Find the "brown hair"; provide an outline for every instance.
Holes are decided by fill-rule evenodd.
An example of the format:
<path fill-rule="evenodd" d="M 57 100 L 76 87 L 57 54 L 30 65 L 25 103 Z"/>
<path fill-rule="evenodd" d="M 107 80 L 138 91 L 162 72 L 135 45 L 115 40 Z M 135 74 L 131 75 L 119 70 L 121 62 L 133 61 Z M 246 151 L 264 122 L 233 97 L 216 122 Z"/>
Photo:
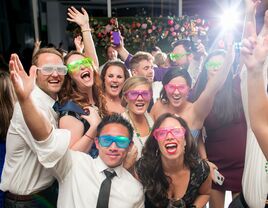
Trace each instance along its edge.
<path fill-rule="evenodd" d="M 152 60 L 153 62 L 154 58 L 153 57 L 150 53 L 146 52 L 140 51 L 138 52 L 134 55 L 130 61 L 129 65 L 131 70 L 132 70 L 138 67 L 139 63 L 143 60 L 147 60 L 148 61 Z"/>
<path fill-rule="evenodd" d="M 152 94 L 152 86 L 151 84 L 145 77 L 141 76 L 134 76 L 129 78 L 125 81 L 125 82 L 122 89 L 122 95 L 123 95 L 121 99 L 121 104 L 124 108 L 125 107 L 127 106 L 127 102 L 124 95 L 128 90 L 137 86 L 142 85 L 148 85 L 151 92 Z"/>
<path fill-rule="evenodd" d="M 77 104 L 82 108 L 86 107 L 90 104 L 87 95 L 83 93 L 78 90 L 76 85 L 73 81 L 69 74 L 67 74 L 64 81 L 63 85 L 59 93 L 59 98 L 60 104 L 64 104 L 66 102 L 70 100 L 74 101 Z M 106 108 L 106 102 L 103 94 L 101 80 L 99 75 L 95 69 L 95 65 L 92 65 L 94 77 L 94 83 L 92 87 L 93 97 L 95 104 L 98 107 L 100 116 L 103 117 L 103 116 L 108 114 L 108 112 Z M 75 54 L 80 55 L 84 57 L 86 57 L 85 55 L 81 53 L 76 51 L 71 52 L 65 56 L 64 61 L 66 65 L 68 59 L 73 55 Z"/>
<path fill-rule="evenodd" d="M 130 75 L 126 67 L 122 61 L 121 61 L 115 60 L 117 61 L 108 61 L 104 66 L 101 72 L 101 75 L 100 75 L 102 82 L 103 91 L 105 91 L 105 76 L 109 67 L 113 66 L 117 66 L 121 68 L 123 71 L 125 80 L 129 78 L 130 76 Z"/>
<path fill-rule="evenodd" d="M 32 59 L 32 65 L 34 65 L 38 66 L 38 59 L 41 54 L 46 53 L 54 54 L 60 57 L 63 62 L 63 57 L 61 53 L 54 48 L 42 48 L 38 50 L 34 55 Z"/>
<path fill-rule="evenodd" d="M 16 102 L 16 97 L 14 89 L 10 79 L 9 76 L 8 72 L 2 71 L 0 70 L 0 117 L 0 141 L 5 141 L 6 136 L 7 132 L 10 122 L 13 112 L 14 106 L 15 100 Z"/>

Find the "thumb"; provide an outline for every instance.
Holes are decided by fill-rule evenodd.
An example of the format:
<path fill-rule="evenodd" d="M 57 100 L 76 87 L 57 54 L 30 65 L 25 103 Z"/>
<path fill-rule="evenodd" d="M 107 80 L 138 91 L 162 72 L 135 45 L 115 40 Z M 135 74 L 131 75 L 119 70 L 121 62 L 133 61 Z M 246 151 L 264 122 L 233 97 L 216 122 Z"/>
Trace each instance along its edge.
<path fill-rule="evenodd" d="M 36 78 L 36 75 L 37 67 L 33 65 L 33 67 L 32 65 L 29 71 L 30 78 L 34 80 L 35 82 Z"/>

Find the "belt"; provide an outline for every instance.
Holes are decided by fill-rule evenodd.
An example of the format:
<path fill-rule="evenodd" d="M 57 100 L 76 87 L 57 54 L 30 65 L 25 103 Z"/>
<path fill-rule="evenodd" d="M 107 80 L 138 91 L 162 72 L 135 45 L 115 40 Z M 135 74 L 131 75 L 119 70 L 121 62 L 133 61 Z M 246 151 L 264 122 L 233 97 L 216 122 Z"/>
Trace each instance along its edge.
<path fill-rule="evenodd" d="M 5 197 L 11 200 L 18 201 L 28 201 L 33 199 L 34 197 L 34 195 L 17 195 L 9 192 L 5 192 Z"/>

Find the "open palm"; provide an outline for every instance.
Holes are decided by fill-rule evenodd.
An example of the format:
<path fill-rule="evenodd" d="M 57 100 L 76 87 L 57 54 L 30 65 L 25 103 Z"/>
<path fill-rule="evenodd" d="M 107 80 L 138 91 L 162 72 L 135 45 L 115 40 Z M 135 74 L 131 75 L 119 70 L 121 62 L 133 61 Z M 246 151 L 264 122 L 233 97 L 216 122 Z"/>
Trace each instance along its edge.
<path fill-rule="evenodd" d="M 11 79 L 16 93 L 19 101 L 21 102 L 22 101 L 26 100 L 30 95 L 34 87 L 35 83 L 36 71 L 36 67 L 34 66 L 31 67 L 30 72 L 30 76 L 28 76 L 23 67 L 19 58 L 17 54 L 12 54 L 9 63 L 9 67 Z"/>
<path fill-rule="evenodd" d="M 243 40 L 241 52 L 243 60 L 247 66 L 248 70 L 252 70 L 262 68 L 263 65 L 268 55 L 268 35 L 265 35 L 264 37 L 257 39 L 256 31 L 255 30 L 253 24 L 249 23 L 247 26 L 249 31 L 250 31 L 249 38 Z"/>

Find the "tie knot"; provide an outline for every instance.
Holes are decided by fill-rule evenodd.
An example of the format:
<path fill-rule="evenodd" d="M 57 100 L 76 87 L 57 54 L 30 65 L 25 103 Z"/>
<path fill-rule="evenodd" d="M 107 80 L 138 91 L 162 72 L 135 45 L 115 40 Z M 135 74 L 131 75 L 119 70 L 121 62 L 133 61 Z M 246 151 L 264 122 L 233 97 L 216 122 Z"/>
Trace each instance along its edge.
<path fill-rule="evenodd" d="M 113 172 L 107 171 L 109 170 L 104 170 L 104 174 L 106 175 L 106 178 L 112 179 L 113 177 L 117 175 L 115 171 Z"/>

